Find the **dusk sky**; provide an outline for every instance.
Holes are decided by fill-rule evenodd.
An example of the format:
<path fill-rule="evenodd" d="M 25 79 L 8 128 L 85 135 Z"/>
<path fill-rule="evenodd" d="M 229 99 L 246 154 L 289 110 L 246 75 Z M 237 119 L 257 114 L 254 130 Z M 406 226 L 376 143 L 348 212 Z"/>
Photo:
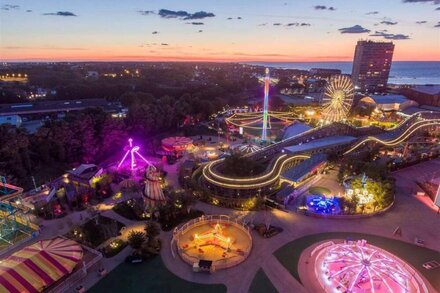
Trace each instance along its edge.
<path fill-rule="evenodd" d="M 0 0 L 0 57 L 1 61 L 51 60 L 55 61 L 108 60 L 131 60 L 136 61 L 175 60 L 242 61 L 352 61 L 356 41 L 360 39 L 393 40 L 396 45 L 394 60 L 440 60 L 440 0 L 340 0 L 324 1 L 260 0 L 207 0 L 203 1 L 165 0 L 131 1 L 127 0 L 32 0 L 15 1 Z"/>

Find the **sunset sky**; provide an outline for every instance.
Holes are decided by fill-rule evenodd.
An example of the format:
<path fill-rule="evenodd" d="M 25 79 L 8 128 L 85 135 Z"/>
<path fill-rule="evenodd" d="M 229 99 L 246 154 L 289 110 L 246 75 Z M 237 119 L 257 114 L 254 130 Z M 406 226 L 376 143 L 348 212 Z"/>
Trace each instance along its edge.
<path fill-rule="evenodd" d="M 0 0 L 0 60 L 5 61 L 36 61 L 127 60 L 140 61 L 173 60 L 243 61 L 352 61 L 356 41 L 360 39 L 393 40 L 396 44 L 394 60 L 440 60 L 440 0 L 334 0 L 330 1 L 268 0 L 148 0 L 143 1 L 119 0 Z"/>

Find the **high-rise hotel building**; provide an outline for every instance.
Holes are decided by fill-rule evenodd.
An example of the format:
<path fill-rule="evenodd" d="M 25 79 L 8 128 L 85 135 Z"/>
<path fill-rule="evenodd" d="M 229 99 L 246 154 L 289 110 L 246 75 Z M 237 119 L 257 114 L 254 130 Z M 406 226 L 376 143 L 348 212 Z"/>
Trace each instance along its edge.
<path fill-rule="evenodd" d="M 394 48 L 394 44 L 391 42 L 380 42 L 365 40 L 357 41 L 354 58 L 352 73 L 352 80 L 357 89 L 363 92 L 381 92 L 386 90 L 392 59 Z"/>

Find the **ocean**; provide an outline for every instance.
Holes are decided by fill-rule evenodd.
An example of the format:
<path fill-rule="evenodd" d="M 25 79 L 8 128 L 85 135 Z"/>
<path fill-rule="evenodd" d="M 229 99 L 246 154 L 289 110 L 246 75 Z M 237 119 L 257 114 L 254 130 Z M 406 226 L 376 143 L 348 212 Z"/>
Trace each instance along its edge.
<path fill-rule="evenodd" d="M 440 84 L 440 61 L 394 61 L 391 66 L 391 70 L 388 82 L 392 84 Z M 279 68 L 293 69 L 308 70 L 312 68 L 326 68 L 339 69 L 346 74 L 351 74 L 352 68 L 352 62 L 247 62 L 244 64 L 256 65 Z"/>

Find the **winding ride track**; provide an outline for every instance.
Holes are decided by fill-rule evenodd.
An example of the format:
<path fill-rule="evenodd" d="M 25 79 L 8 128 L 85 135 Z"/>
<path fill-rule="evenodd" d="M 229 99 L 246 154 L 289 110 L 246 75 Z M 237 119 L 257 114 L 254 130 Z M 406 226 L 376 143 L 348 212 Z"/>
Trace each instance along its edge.
<path fill-rule="evenodd" d="M 223 161 L 221 160 L 214 161 L 206 165 L 203 169 L 203 175 L 206 180 L 211 183 L 215 185 L 224 187 L 228 188 L 239 189 L 251 189 L 264 187 L 275 183 L 283 171 L 285 166 L 289 163 L 297 161 L 302 161 L 311 157 L 307 155 L 303 155 L 289 156 L 284 154 L 284 155 L 278 157 L 272 167 L 264 175 L 257 177 L 241 178 L 237 178 L 222 176 L 215 172 L 212 168 Z"/>
<path fill-rule="evenodd" d="M 298 144 L 298 140 L 302 139 L 306 143 L 319 138 L 324 138 L 327 130 L 321 127 L 309 130 L 301 134 L 269 146 L 245 156 L 253 159 L 264 158 L 269 159 L 272 157 L 269 169 L 262 175 L 257 177 L 237 178 L 225 176 L 219 173 L 218 168 L 224 159 L 217 160 L 209 163 L 204 166 L 202 171 L 203 179 L 212 184 L 221 187 L 229 189 L 256 189 L 270 186 L 277 182 L 286 167 L 290 167 L 296 163 L 310 158 L 308 153 L 290 155 L 284 154 L 280 155 L 281 149 L 287 146 Z M 387 131 L 383 131 L 379 134 L 366 136 L 362 134 L 365 129 L 354 128 L 343 124 L 335 124 L 336 129 L 332 129 L 332 133 L 336 133 L 353 134 L 359 138 L 353 142 L 349 149 L 344 152 L 343 155 L 348 155 L 361 148 L 369 142 L 375 142 L 387 146 L 394 146 L 407 140 L 414 134 L 421 129 L 440 126 L 440 113 L 430 112 L 426 111 L 417 113 L 411 116 L 393 128 Z"/>

